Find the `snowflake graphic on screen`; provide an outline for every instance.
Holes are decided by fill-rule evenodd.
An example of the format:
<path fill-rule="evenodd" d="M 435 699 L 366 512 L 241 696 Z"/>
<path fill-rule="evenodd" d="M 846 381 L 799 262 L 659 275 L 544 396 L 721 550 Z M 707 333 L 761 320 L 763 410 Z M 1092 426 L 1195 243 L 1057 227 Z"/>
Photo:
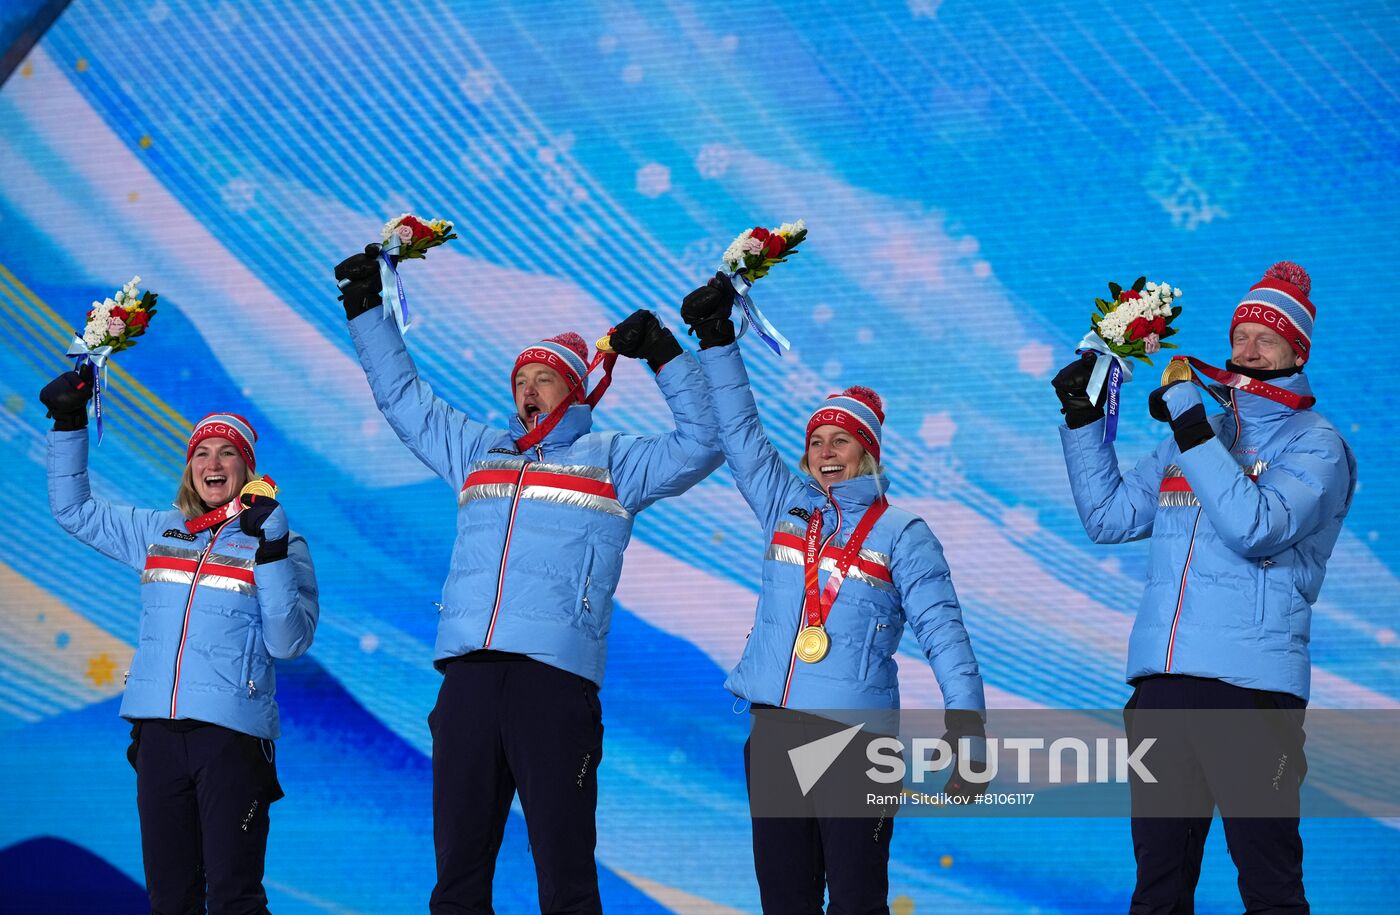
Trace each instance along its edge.
<path fill-rule="evenodd" d="M 1170 215 L 1175 226 L 1191 231 L 1206 223 L 1229 216 L 1228 209 L 1246 180 L 1250 165 L 1250 149 L 1219 116 L 1207 115 L 1195 123 L 1163 130 L 1153 148 L 1153 162 L 1144 180 L 1144 189 Z"/>
<path fill-rule="evenodd" d="M 730 153 L 728 148 L 721 144 L 706 144 L 700 148 L 695 161 L 695 166 L 702 179 L 709 180 L 720 178 L 727 172 L 730 164 Z"/>

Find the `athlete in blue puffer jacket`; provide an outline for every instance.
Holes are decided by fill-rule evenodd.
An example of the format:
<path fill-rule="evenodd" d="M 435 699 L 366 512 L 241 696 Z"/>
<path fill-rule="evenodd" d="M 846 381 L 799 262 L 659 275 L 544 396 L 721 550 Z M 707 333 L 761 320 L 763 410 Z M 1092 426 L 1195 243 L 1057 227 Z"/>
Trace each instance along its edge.
<path fill-rule="evenodd" d="M 1147 583 L 1130 638 L 1126 676 L 1135 687 L 1131 708 L 1272 708 L 1298 711 L 1297 726 L 1281 743 L 1240 748 L 1233 760 L 1259 754 L 1261 780 L 1284 774 L 1279 757 L 1302 758 L 1301 712 L 1310 694 L 1310 614 L 1352 498 L 1357 473 L 1354 457 L 1339 432 L 1311 407 L 1314 398 L 1302 368 L 1308 356 L 1314 315 L 1308 276 L 1299 266 L 1282 261 L 1269 270 L 1236 309 L 1231 325 L 1232 354 L 1225 373 L 1196 362 L 1200 370 L 1224 383 L 1207 389 L 1227 412 L 1207 418 L 1199 387 L 1179 380 L 1158 390 L 1149 398 L 1153 417 L 1170 423 L 1174 434 L 1123 474 L 1112 445 L 1103 441 L 1103 413 L 1085 394 L 1092 356 L 1066 367 L 1055 380 L 1067 422 L 1060 430 L 1071 488 L 1085 529 L 1096 543 L 1115 543 L 1151 538 Z M 1240 889 L 1250 912 L 1304 905 L 1298 821 L 1231 817 L 1227 798 L 1219 799 L 1231 851 L 1240 870 Z M 1134 912 L 1190 904 L 1210 819 L 1136 818 L 1132 824 L 1139 868 Z M 1303 769 L 1294 765 L 1282 780 L 1296 802 Z"/>
<path fill-rule="evenodd" d="M 898 709 L 900 704 L 895 655 L 907 622 L 930 664 L 942 690 L 950 740 L 983 734 L 984 686 L 940 544 L 922 519 L 885 501 L 888 478 L 879 467 L 883 405 L 875 391 L 855 386 L 822 402 L 807 422 L 807 450 L 794 473 L 764 432 L 731 321 L 732 286 L 721 273 L 687 297 L 681 313 L 701 340 L 700 360 L 716 407 L 726 458 L 738 486 L 769 539 L 754 627 L 725 687 L 756 707 L 814 711 Z M 830 891 L 831 911 L 887 912 L 889 842 L 894 824 L 886 819 L 813 816 L 809 818 L 753 817 L 755 864 L 764 911 L 822 911 L 823 886 Z M 805 599 L 808 584 L 837 590 L 833 601 Z M 831 582 L 845 565 L 844 578 Z"/>
<path fill-rule="evenodd" d="M 310 647 L 319 615 L 315 575 L 304 539 L 288 529 L 285 512 L 275 499 L 249 496 L 234 501 L 255 469 L 255 432 L 245 419 L 233 414 L 209 414 L 192 430 L 176 509 L 148 510 L 116 506 L 94 499 L 89 489 L 86 403 L 93 385 L 90 369 L 62 374 L 40 394 L 56 423 L 48 438 L 49 498 L 55 520 L 78 540 L 141 573 L 142 606 L 137 647 L 127 675 L 119 714 L 133 722 L 129 758 L 137 774 L 137 798 L 148 892 L 154 912 L 210 911 L 267 912 L 262 877 L 269 824 L 268 806 L 283 795 L 276 777 L 273 741 L 280 735 L 274 660 L 298 657 Z"/>
<path fill-rule="evenodd" d="M 668 435 L 643 436 L 593 432 L 585 342 L 575 334 L 563 334 L 522 350 L 511 373 L 517 414 L 506 429 L 487 427 L 446 404 L 420 378 L 395 323 L 374 310 L 382 298 L 375 246 L 336 267 L 354 343 L 378 406 L 403 442 L 458 493 L 457 535 L 441 604 L 435 659 L 445 676 L 430 722 L 434 738 L 434 816 L 439 880 L 430 901 L 433 912 L 489 911 L 495 857 L 513 793 L 519 791 L 538 873 L 541 911 L 600 911 L 595 862 L 596 769 L 602 753 L 601 713 L 597 693 L 602 682 L 613 598 L 635 515 L 657 500 L 682 493 L 718 467 L 717 429 L 699 368 L 650 311 L 638 311 L 610 335 L 616 353 L 647 360 L 676 419 L 676 430 Z"/>

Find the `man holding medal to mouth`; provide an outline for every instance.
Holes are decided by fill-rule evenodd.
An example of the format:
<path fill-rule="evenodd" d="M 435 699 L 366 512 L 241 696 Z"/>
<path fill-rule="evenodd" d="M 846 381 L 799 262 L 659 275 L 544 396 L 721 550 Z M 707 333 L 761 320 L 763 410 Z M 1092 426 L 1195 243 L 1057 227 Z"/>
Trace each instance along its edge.
<path fill-rule="evenodd" d="M 1098 544 L 1151 539 L 1148 580 L 1129 641 L 1127 681 L 1136 688 L 1127 706 L 1130 737 L 1135 737 L 1132 710 L 1261 709 L 1275 723 L 1237 735 L 1224 753 L 1165 743 L 1160 749 L 1175 766 L 1156 775 L 1167 789 L 1203 802 L 1186 817 L 1180 804 L 1163 816 L 1146 814 L 1147 788 L 1134 782 L 1132 831 L 1138 871 L 1131 913 L 1190 911 L 1213 805 L 1218 805 L 1248 912 L 1306 912 L 1297 808 L 1304 772 L 1302 721 L 1310 690 L 1309 634 L 1311 610 L 1355 489 L 1356 463 L 1341 434 L 1316 411 L 1304 366 L 1309 356 L 1315 309 L 1309 299 L 1310 278 L 1298 265 L 1281 261 L 1270 269 L 1237 306 L 1230 325 L 1231 355 L 1224 372 L 1193 358 L 1174 360 L 1149 402 L 1152 417 L 1169 425 L 1172 434 L 1126 474 L 1102 434 L 1103 411 L 1085 394 L 1094 359 L 1087 355 L 1061 371 L 1053 381 L 1066 421 L 1060 431 L 1071 487 L 1086 532 Z M 1268 785 L 1291 816 L 1232 815 L 1251 786 Z M 1226 412 L 1207 417 L 1201 391 L 1207 390 Z M 1217 383 L 1208 387 L 1193 378 L 1190 366 Z"/>
<path fill-rule="evenodd" d="M 751 734 L 766 726 L 783 735 L 820 730 L 847 711 L 864 722 L 892 721 L 900 705 L 895 653 L 907 622 L 933 669 L 943 695 L 949 744 L 984 736 L 985 699 L 982 680 L 940 544 L 921 518 L 889 504 L 885 496 L 889 480 L 880 467 L 883 402 L 873 390 L 853 386 L 819 404 L 807 423 L 805 451 L 794 473 L 764 432 L 730 316 L 735 294 L 726 276 L 721 274 L 686 297 L 680 313 L 701 341 L 700 359 L 715 403 L 725 455 L 738 486 L 768 538 L 762 587 L 752 631 L 725 687 L 758 710 Z M 889 847 L 894 825 L 886 810 L 850 817 L 819 804 L 811 817 L 752 816 L 753 854 L 764 912 L 821 913 L 824 893 L 829 893 L 831 912 L 887 912 Z M 969 798 L 981 791 L 953 775 L 946 790 Z M 745 746 L 746 772 L 753 765 L 753 738 Z"/>
<path fill-rule="evenodd" d="M 597 786 L 603 731 L 598 693 L 603 677 L 612 602 L 635 515 L 658 499 L 682 493 L 718 467 L 717 428 L 699 367 L 650 311 L 638 310 L 610 333 L 613 352 L 647 361 L 676 420 L 675 432 L 644 436 L 592 432 L 592 409 L 604 384 L 589 395 L 587 348 L 577 334 L 561 334 L 524 348 L 510 373 L 516 411 L 507 429 L 488 428 L 445 403 L 420 379 L 396 323 L 380 315 L 381 284 L 376 245 L 336 267 L 351 334 L 378 407 L 407 447 L 458 492 L 457 535 L 442 598 L 434 663 L 445 676 L 432 714 L 434 838 L 438 880 L 429 907 L 436 914 L 491 911 L 494 865 L 513 796 L 519 793 L 536 867 L 541 912 L 601 912 L 595 861 Z"/>

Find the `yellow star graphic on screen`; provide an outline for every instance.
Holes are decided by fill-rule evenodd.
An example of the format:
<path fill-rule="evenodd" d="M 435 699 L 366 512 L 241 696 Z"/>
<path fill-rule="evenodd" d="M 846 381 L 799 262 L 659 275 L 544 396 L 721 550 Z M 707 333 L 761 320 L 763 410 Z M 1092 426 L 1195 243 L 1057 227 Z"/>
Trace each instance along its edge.
<path fill-rule="evenodd" d="M 104 686 L 114 682 L 114 676 L 116 663 L 104 652 L 89 659 L 87 664 L 86 673 L 87 678 L 91 680 L 95 686 Z"/>

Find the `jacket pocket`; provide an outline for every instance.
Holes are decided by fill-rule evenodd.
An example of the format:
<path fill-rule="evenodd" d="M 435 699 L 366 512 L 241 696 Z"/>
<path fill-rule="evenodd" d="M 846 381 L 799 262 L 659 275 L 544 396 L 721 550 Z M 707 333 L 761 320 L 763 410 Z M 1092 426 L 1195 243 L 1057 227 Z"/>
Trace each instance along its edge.
<path fill-rule="evenodd" d="M 1273 564 L 1273 559 L 1265 558 L 1258 561 L 1257 566 L 1257 590 L 1254 622 L 1256 626 L 1262 626 L 1265 614 L 1267 593 L 1268 567 Z"/>
<path fill-rule="evenodd" d="M 863 681 L 867 679 L 870 669 L 870 663 L 874 650 L 874 643 L 879 624 L 876 618 L 872 617 L 869 621 L 859 668 L 859 679 Z"/>
<path fill-rule="evenodd" d="M 248 629 L 242 663 L 242 672 L 240 684 L 240 688 L 246 689 L 247 698 L 254 698 L 256 691 L 253 674 L 253 664 L 254 654 L 257 649 L 260 633 L 260 626 L 256 623 L 251 623 Z"/>
<path fill-rule="evenodd" d="M 588 548 L 585 555 L 578 584 L 575 605 L 579 618 L 585 627 L 596 630 L 599 625 L 589 593 L 594 569 L 595 555 L 592 548 Z"/>

